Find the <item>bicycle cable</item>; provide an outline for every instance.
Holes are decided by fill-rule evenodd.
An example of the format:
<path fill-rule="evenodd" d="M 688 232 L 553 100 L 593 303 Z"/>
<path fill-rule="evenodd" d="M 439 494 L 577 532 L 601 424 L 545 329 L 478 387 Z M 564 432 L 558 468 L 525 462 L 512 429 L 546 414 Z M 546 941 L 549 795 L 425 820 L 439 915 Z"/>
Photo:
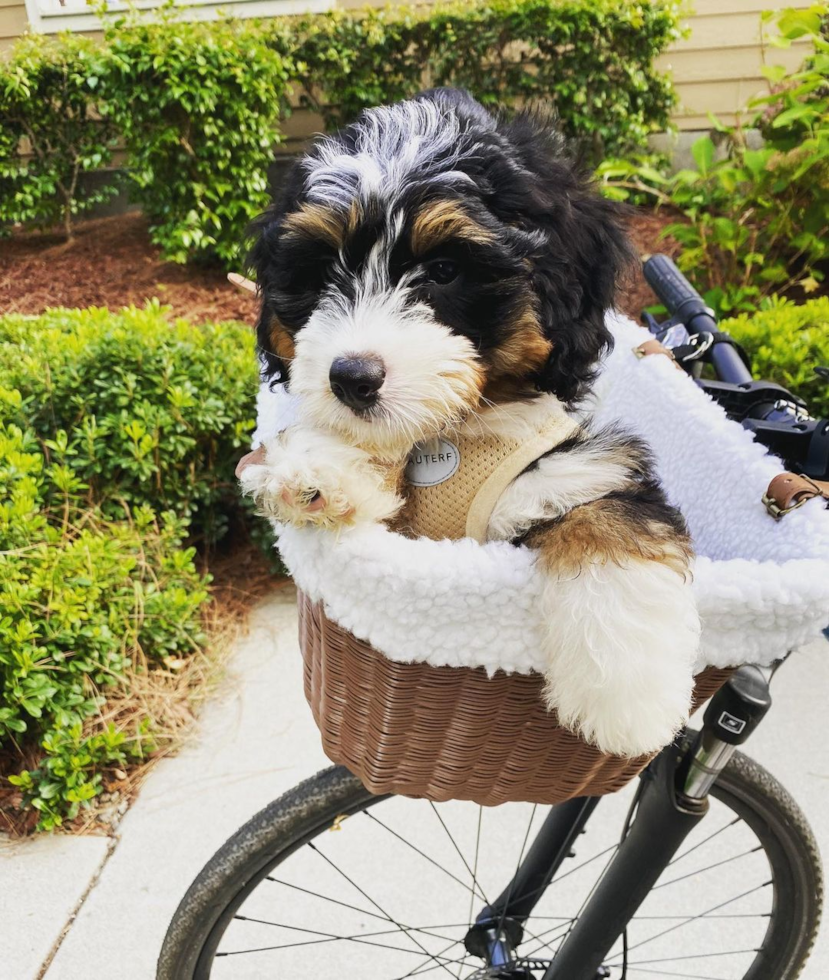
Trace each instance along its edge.
<path fill-rule="evenodd" d="M 623 827 L 620 839 L 620 845 L 624 841 L 628 834 L 633 821 L 633 817 L 641 796 L 643 789 L 645 775 L 640 779 L 638 787 L 628 810 Z M 628 931 L 626 925 L 623 930 L 622 935 L 622 971 L 620 976 L 620 980 L 627 980 L 628 956 Z"/>

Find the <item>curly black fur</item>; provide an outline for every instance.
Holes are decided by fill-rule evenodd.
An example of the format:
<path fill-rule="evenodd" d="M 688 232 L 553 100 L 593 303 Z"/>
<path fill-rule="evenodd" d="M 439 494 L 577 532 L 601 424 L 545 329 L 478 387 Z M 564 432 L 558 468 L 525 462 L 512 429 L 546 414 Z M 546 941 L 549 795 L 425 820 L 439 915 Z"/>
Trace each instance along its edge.
<path fill-rule="evenodd" d="M 613 304 L 619 276 L 632 256 L 621 226 L 622 208 L 599 196 L 587 172 L 572 158 L 548 115 L 527 111 L 512 117 L 492 115 L 464 91 L 436 89 L 382 110 L 368 110 L 335 136 L 318 142 L 293 168 L 276 204 L 256 222 L 250 260 L 263 296 L 258 336 L 268 378 L 287 381 L 289 365 L 273 350 L 273 322 L 293 336 L 301 330 L 325 292 L 352 296 L 370 248 L 378 242 L 392 211 L 406 216 L 404 226 L 384 254 L 389 281 L 392 286 L 422 258 L 413 256 L 407 240 L 414 214 L 429 203 L 450 199 L 492 237 L 486 246 L 464 241 L 441 245 L 440 257 L 460 264 L 462 271 L 455 282 L 437 288 L 434 283 L 416 281 L 411 288 L 412 301 L 429 302 L 440 321 L 473 340 L 485 365 L 494 361 L 496 351 L 508 342 L 517 316 L 531 307 L 545 338 L 553 344 L 546 364 L 526 366 L 522 395 L 550 391 L 568 404 L 580 400 L 590 387 L 598 358 L 612 344 L 603 316 Z M 343 217 L 356 205 L 361 218 L 344 239 L 341 249 L 318 239 L 285 233 L 285 219 L 308 203 L 328 207 Z M 415 104 L 427 105 L 421 132 L 411 131 L 408 140 L 421 139 L 423 151 L 401 177 L 367 191 L 361 179 L 372 153 L 383 166 L 394 166 L 394 154 L 401 158 L 412 148 L 403 131 Z M 441 128 L 454 134 L 450 141 L 441 139 Z"/>

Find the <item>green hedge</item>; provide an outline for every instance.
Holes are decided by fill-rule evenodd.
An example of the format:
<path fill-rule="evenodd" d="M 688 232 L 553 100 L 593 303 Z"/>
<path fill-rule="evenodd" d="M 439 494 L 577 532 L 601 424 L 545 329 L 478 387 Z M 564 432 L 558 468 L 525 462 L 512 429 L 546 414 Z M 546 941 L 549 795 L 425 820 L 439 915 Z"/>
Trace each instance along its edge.
<path fill-rule="evenodd" d="M 195 327 L 183 320 L 169 321 L 157 300 L 142 310 L 132 309 L 115 314 L 105 309 L 52 310 L 40 317 L 8 316 L 0 321 L 0 386 L 18 392 L 15 404 L 6 404 L 4 414 L 9 421 L 32 432 L 50 453 L 48 441 L 63 440 L 61 456 L 72 476 L 107 517 L 123 514 L 123 504 L 172 511 L 189 524 L 191 536 L 212 541 L 220 538 L 239 503 L 233 468 L 241 448 L 247 446 L 253 423 L 257 373 L 252 332 L 247 326 L 228 324 Z"/>
<path fill-rule="evenodd" d="M 209 580 L 197 572 L 188 538 L 192 523 L 204 534 L 222 529 L 238 504 L 231 470 L 252 425 L 257 378 L 251 331 L 235 325 L 193 327 L 180 320 L 170 324 L 163 309 L 154 304 L 145 310 L 52 310 L 40 317 L 0 317 L 0 627 L 0 751 L 5 773 L 23 791 L 25 803 L 40 812 L 40 828 L 54 827 L 99 793 L 106 772 L 143 757 L 163 740 L 164 699 L 142 701 L 135 693 L 139 678 L 174 678 L 204 642 L 202 618 Z M 20 760 L 16 771 L 6 768 L 15 757 Z"/>
<path fill-rule="evenodd" d="M 16 222 L 29 222 L 42 226 L 63 225 L 67 238 L 71 238 L 73 217 L 108 198 L 116 188 L 110 184 L 91 194 L 79 179 L 83 173 L 106 167 L 111 161 L 116 131 L 94 111 L 102 79 L 110 68 L 106 53 L 90 40 L 67 34 L 55 45 L 42 35 L 26 35 L 18 40 L 8 61 L 0 63 L 0 226 Z"/>
<path fill-rule="evenodd" d="M 540 99 L 554 106 L 564 133 L 586 145 L 597 161 L 606 153 L 619 153 L 643 145 L 649 133 L 665 127 L 675 98 L 668 76 L 654 70 L 654 58 L 679 36 L 677 5 L 670 2 L 634 2 L 630 0 L 479 0 L 473 3 L 368 10 L 357 16 L 339 11 L 298 20 L 288 32 L 279 22 L 273 30 L 274 44 L 297 63 L 305 102 L 321 111 L 329 128 L 339 126 L 353 118 L 362 108 L 407 97 L 424 87 L 451 85 L 467 88 L 486 105 L 521 105 Z"/>
<path fill-rule="evenodd" d="M 822 297 L 797 306 L 791 302 L 779 299 L 769 302 L 767 307 L 752 315 L 743 315 L 722 321 L 722 329 L 730 333 L 745 347 L 751 358 L 754 375 L 780 384 L 805 399 L 812 415 L 822 418 L 829 418 L 829 382 L 815 372 L 815 367 L 829 367 L 829 297 Z"/>
<path fill-rule="evenodd" d="M 229 263 L 237 258 L 242 229 L 268 204 L 267 169 L 279 138 L 278 123 L 285 110 L 288 75 L 285 61 L 266 41 L 265 35 L 256 26 L 244 23 L 163 23 L 125 23 L 107 32 L 105 55 L 108 65 L 99 108 L 117 125 L 126 142 L 130 177 L 134 193 L 150 223 L 152 237 L 170 259 L 181 263 L 189 257 L 214 257 Z"/>
<path fill-rule="evenodd" d="M 365 106 L 392 101 L 434 84 L 461 84 L 486 103 L 513 106 L 540 99 L 555 105 L 562 129 L 595 156 L 640 147 L 649 132 L 665 127 L 675 98 L 668 78 L 654 68 L 654 58 L 678 36 L 678 8 L 674 0 L 473 0 L 449 5 L 329 13 L 256 22 L 181 23 L 168 13 L 155 23 L 134 16 L 109 23 L 101 45 L 67 36 L 52 40 L 25 38 L 0 68 L 0 226 L 27 221 L 49 226 L 62 216 L 67 229 L 84 203 L 77 195 L 78 177 L 109 162 L 115 131 L 126 140 L 127 174 L 133 196 L 149 216 L 152 239 L 176 262 L 196 258 L 233 264 L 249 218 L 266 202 L 265 173 L 294 89 L 303 103 L 321 110 L 329 126 L 340 125 Z M 36 166 L 23 153 L 30 130 L 40 133 Z M 65 112 L 64 88 L 71 93 L 72 113 Z M 57 188 L 75 188 L 67 199 Z"/>

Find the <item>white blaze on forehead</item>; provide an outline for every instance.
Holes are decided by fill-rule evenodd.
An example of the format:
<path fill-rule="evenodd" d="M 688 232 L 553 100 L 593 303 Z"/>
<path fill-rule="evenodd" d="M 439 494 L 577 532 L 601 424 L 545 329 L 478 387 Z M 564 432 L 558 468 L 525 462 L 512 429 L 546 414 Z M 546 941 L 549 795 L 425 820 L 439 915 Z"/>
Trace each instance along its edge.
<path fill-rule="evenodd" d="M 321 141 L 315 155 L 303 162 L 307 175 L 305 188 L 310 200 L 347 206 L 355 199 L 379 198 L 393 200 L 413 174 L 422 179 L 438 179 L 449 186 L 473 182 L 467 174 L 453 169 L 461 155 L 461 127 L 455 111 L 428 101 L 410 101 L 367 110 L 358 124 L 356 143 L 353 149 L 345 148 L 335 137 Z M 465 155 L 476 148 L 467 145 L 463 151 Z"/>

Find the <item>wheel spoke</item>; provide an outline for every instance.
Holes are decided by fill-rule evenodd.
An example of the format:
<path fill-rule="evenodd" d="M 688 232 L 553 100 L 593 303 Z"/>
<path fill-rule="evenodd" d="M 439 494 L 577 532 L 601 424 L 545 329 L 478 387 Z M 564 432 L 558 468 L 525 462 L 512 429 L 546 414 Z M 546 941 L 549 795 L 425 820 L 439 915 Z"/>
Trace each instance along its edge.
<path fill-rule="evenodd" d="M 704 912 L 686 918 L 682 921 L 656 934 L 629 947 L 630 951 L 645 945 L 679 929 L 690 923 L 706 917 L 712 912 L 716 911 L 757 891 L 773 883 L 770 879 L 742 893 L 712 907 Z M 621 965 L 617 962 L 608 965 L 615 966 Z"/>
<path fill-rule="evenodd" d="M 393 921 L 388 916 L 363 908 L 347 903 L 342 901 L 282 880 L 269 875 L 266 880 L 276 883 L 330 903 L 340 906 L 367 916 L 386 921 Z M 445 940 L 450 938 L 434 933 L 427 932 L 426 928 L 405 927 L 414 931 L 432 935 Z M 442 928 L 438 926 L 436 928 Z"/>
<path fill-rule="evenodd" d="M 568 933 L 576 919 L 573 917 L 564 920 L 540 933 L 534 938 L 542 944 L 523 955 L 528 959 L 533 959 L 542 949 L 550 949 L 550 943 L 554 942 L 563 938 Z M 557 930 L 560 930 L 559 935 L 550 936 L 545 942 L 544 938 Z"/>
<path fill-rule="evenodd" d="M 521 865 L 524 853 L 531 830 L 532 825 L 537 809 L 537 804 L 533 804 L 526 831 L 524 836 L 516 865 L 515 873 L 510 881 L 506 897 L 498 924 L 496 936 L 500 936 L 506 917 L 516 878 Z"/>
<path fill-rule="evenodd" d="M 437 963 L 438 961 L 425 946 L 400 923 L 393 918 L 363 889 L 309 840 L 307 846 L 347 881 L 386 918 L 400 929 L 420 950 Z M 441 964 L 446 972 L 451 976 L 454 976 L 445 964 Z"/>
<path fill-rule="evenodd" d="M 696 954 L 687 954 L 679 956 L 665 957 L 641 961 L 635 961 L 629 962 L 628 966 L 643 965 L 652 965 L 658 963 L 662 963 L 701 958 L 708 958 L 759 952 L 760 948 L 748 948 L 744 949 Z"/>
<path fill-rule="evenodd" d="M 574 924 L 581 915 L 590 900 L 595 892 L 613 860 L 615 853 L 618 848 L 618 844 L 614 844 L 611 848 L 607 849 L 604 853 L 608 850 L 612 852 L 601 873 L 583 901 L 576 915 L 569 921 L 562 943 L 566 940 L 572 929 Z M 535 949 L 534 953 L 540 951 L 540 949 Z"/>
<path fill-rule="evenodd" d="M 544 886 L 539 886 L 524 894 L 528 898 L 543 892 L 549 891 L 552 886 L 557 884 L 573 874 L 579 871 L 594 861 L 617 848 L 618 844 L 615 843 L 607 848 L 581 863 L 563 874 L 552 879 L 548 885 Z M 532 918 L 545 918 L 533 914 Z M 562 917 L 546 917 L 549 918 L 564 918 Z"/>
<path fill-rule="evenodd" d="M 686 874 L 663 883 L 655 885 L 652 892 L 713 869 L 717 868 L 746 856 L 762 850 L 762 846 L 758 844 L 757 846 L 733 856 L 714 863 L 700 869 L 697 869 Z"/>
<path fill-rule="evenodd" d="M 410 977 L 417 976 L 424 974 L 438 968 L 438 964 L 427 965 L 431 962 L 427 959 L 414 967 L 413 969 L 395 980 L 405 980 Z M 457 940 L 438 952 L 435 957 L 440 958 L 454 946 L 461 942 Z M 462 969 L 466 959 L 466 951 L 463 958 L 460 962 L 459 970 L 463 970 Z M 454 964 L 460 961 L 454 960 Z"/>
<path fill-rule="evenodd" d="M 695 851 L 722 833 L 740 822 L 742 818 L 738 816 L 731 821 L 709 835 L 687 850 L 676 856 L 668 863 L 667 867 L 671 866 Z"/>
<path fill-rule="evenodd" d="M 472 872 L 472 885 L 470 896 L 468 919 L 471 926 L 474 907 L 475 897 L 475 891 L 478 886 L 477 878 L 482 822 L 483 805 L 478 804 L 478 811 L 475 844 L 475 849 Z M 464 954 L 461 966 L 458 971 L 460 976 L 466 963 L 468 952 L 464 946 Z M 486 904 L 490 905 L 487 899 Z"/>
<path fill-rule="evenodd" d="M 667 971 L 650 969 L 642 967 L 629 967 L 629 970 L 640 973 L 658 974 L 660 978 L 672 977 L 681 978 L 684 980 L 730 980 L 730 978 L 718 977 L 706 974 L 705 975 L 699 974 L 679 973 Z"/>
<path fill-rule="evenodd" d="M 470 867 L 453 836 L 445 823 L 433 801 L 429 801 L 432 810 L 437 818 L 450 841 L 472 879 L 473 885 L 473 890 L 477 885 L 476 872 Z M 485 904 L 490 904 L 482 888 L 480 890 Z M 475 860 L 477 863 L 477 845 Z"/>
<path fill-rule="evenodd" d="M 464 882 L 459 878 L 405 838 L 399 834 L 368 811 L 363 811 L 367 817 L 368 817 L 405 845 L 416 852 L 427 861 L 446 875 L 482 901 L 486 903 L 482 893 Z"/>
<path fill-rule="evenodd" d="M 372 941 L 377 937 L 395 935 L 405 931 L 400 928 L 392 930 L 384 930 L 354 935 L 342 935 L 255 918 L 236 914 L 234 919 L 273 927 L 320 937 L 319 939 L 249 949 L 218 952 L 214 955 L 221 957 L 240 955 L 256 952 L 271 951 L 302 946 L 323 944 L 336 941 L 354 942 L 419 956 L 424 952 L 429 956 L 436 959 L 442 954 L 430 954 L 425 950 L 417 950 Z M 444 957 L 446 963 L 459 963 L 459 960 Z"/>
<path fill-rule="evenodd" d="M 770 918 L 772 913 L 768 912 L 766 913 L 727 913 L 720 915 L 706 915 L 705 919 Z M 672 920 L 686 919 L 687 917 L 683 915 L 637 915 L 635 917 L 636 921 L 653 920 Z"/>

